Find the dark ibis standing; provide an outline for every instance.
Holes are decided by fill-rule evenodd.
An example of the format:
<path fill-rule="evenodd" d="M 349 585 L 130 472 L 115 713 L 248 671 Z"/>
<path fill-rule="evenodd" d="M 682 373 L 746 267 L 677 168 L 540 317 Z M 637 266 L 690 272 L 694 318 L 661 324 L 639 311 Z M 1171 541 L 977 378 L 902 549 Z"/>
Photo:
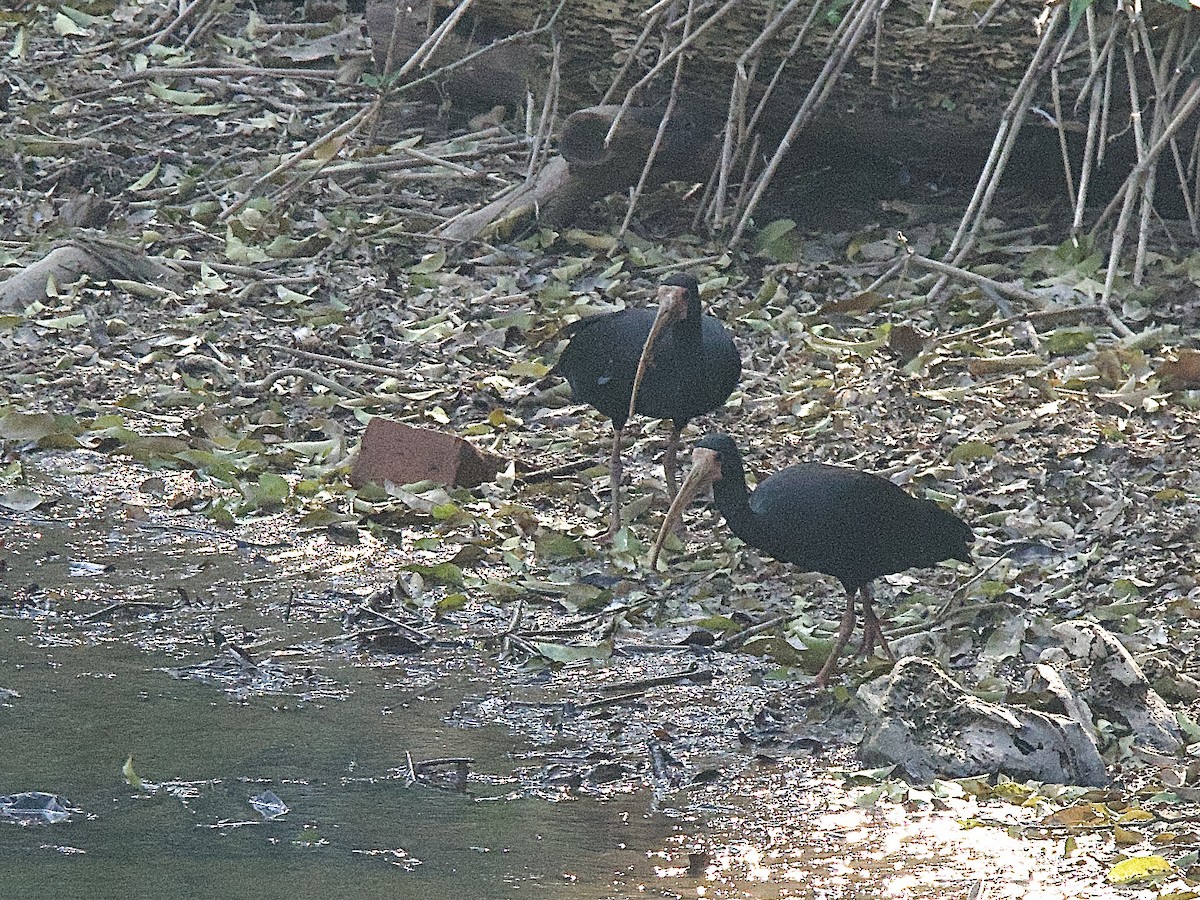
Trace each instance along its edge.
<path fill-rule="evenodd" d="M 612 420 L 615 432 L 610 465 L 611 496 L 610 537 L 620 529 L 621 440 L 625 423 L 633 413 L 672 420 L 672 431 L 663 461 L 669 493 L 673 498 L 678 491 L 677 458 L 680 433 L 689 420 L 723 406 L 740 378 L 741 360 L 729 331 L 714 316 L 702 315 L 697 280 L 689 275 L 671 275 L 659 288 L 657 310 L 631 309 L 585 318 L 567 327 L 571 339 L 552 371 L 566 377 L 575 399 L 587 403 Z"/>
<path fill-rule="evenodd" d="M 881 576 L 950 559 L 972 562 L 968 547 L 974 539 L 970 526 L 932 501 L 914 498 L 887 479 L 851 468 L 815 463 L 791 465 L 763 480 L 752 493 L 747 491 L 741 455 L 730 436 L 715 433 L 698 441 L 693 452 L 693 465 L 665 520 L 652 552 L 651 565 L 655 566 L 665 538 L 686 506 L 706 486 L 712 484 L 715 503 L 735 535 L 771 557 L 838 578 L 847 592 L 847 602 L 833 649 L 815 682 L 824 688 L 856 622 L 855 599 L 861 596 L 864 622 L 863 648 L 868 652 L 877 640 L 888 649 L 872 604 L 871 581 Z"/>

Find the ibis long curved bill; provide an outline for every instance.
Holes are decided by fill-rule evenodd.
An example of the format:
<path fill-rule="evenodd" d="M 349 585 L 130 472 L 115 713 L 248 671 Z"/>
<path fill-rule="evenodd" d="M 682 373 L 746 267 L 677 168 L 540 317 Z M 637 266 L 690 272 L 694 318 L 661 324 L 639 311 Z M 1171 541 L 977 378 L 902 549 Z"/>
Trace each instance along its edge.
<path fill-rule="evenodd" d="M 658 290 L 658 303 L 656 316 L 644 343 L 637 367 L 630 395 L 627 418 L 634 418 L 636 410 L 640 387 L 653 356 L 653 348 L 661 333 L 670 325 L 682 322 L 688 317 L 688 292 L 686 287 L 672 284 L 663 284 Z"/>
<path fill-rule="evenodd" d="M 692 466 L 671 505 L 653 546 L 650 561 L 651 569 L 656 568 L 659 556 L 667 535 L 671 533 L 686 508 L 702 491 L 721 478 L 721 460 L 719 452 L 698 446 L 692 452 Z"/>

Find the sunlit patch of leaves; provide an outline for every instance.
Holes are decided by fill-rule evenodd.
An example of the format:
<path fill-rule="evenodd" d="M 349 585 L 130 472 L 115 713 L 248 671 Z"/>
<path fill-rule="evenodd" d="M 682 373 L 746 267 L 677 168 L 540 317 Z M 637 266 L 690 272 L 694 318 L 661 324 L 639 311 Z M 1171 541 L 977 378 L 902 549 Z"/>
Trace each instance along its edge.
<path fill-rule="evenodd" d="M 1034 840 L 1059 842 L 1064 856 L 1087 855 L 1109 860 L 1105 880 L 1118 885 L 1161 883 L 1168 878 L 1176 878 L 1178 887 L 1162 896 L 1180 897 L 1200 884 L 1194 833 L 1186 825 L 1190 818 L 1180 806 L 1186 802 L 1160 782 L 1148 782 L 1133 792 L 1014 781 L 986 776 L 948 781 L 935 780 L 930 786 L 917 786 L 892 778 L 893 767 L 843 772 L 844 781 L 857 791 L 856 804 L 870 808 L 890 804 L 957 812 L 962 828 L 996 828 Z"/>

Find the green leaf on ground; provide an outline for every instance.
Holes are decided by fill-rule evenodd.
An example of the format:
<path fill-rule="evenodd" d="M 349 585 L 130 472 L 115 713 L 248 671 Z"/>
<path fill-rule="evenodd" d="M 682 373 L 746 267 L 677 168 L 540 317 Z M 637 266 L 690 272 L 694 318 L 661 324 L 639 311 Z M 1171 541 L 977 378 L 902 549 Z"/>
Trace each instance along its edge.
<path fill-rule="evenodd" d="M 538 653 L 551 662 L 562 663 L 570 663 L 585 660 L 605 660 L 612 656 L 612 641 L 603 641 L 598 644 L 592 645 L 567 645 L 545 642 L 532 642 Z"/>
<path fill-rule="evenodd" d="M 406 571 L 416 573 L 429 582 L 459 587 L 463 586 L 463 575 L 460 567 L 452 563 L 447 562 L 432 565 L 412 564 L 401 567 Z"/>

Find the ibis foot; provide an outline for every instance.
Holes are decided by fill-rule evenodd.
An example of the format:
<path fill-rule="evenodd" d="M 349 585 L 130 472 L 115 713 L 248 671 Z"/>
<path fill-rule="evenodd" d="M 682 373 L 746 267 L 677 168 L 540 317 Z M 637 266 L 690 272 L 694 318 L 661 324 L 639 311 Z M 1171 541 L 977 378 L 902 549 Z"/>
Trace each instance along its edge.
<path fill-rule="evenodd" d="M 614 433 L 613 444 L 610 460 L 610 505 L 609 528 L 605 535 L 600 539 L 602 543 L 611 544 L 621 526 L 620 484 L 623 476 L 623 469 L 621 457 L 621 448 L 623 432 L 623 426 L 614 426 Z"/>

